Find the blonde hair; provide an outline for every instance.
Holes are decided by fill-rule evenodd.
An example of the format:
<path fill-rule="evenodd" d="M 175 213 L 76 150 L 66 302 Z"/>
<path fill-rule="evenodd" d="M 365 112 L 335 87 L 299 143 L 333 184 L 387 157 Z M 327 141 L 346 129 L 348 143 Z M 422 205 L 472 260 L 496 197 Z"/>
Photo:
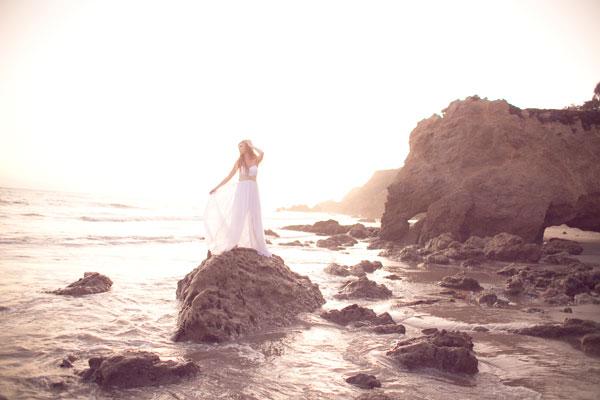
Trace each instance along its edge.
<path fill-rule="evenodd" d="M 238 161 L 238 168 L 240 168 L 240 170 L 243 166 L 245 170 L 248 171 L 248 167 L 245 160 L 244 155 L 246 153 L 250 153 L 252 161 L 258 158 L 258 156 L 254 150 L 248 146 L 249 139 L 246 139 L 239 142 L 238 146 L 243 143 L 245 143 L 246 147 L 246 151 L 239 156 Z"/>

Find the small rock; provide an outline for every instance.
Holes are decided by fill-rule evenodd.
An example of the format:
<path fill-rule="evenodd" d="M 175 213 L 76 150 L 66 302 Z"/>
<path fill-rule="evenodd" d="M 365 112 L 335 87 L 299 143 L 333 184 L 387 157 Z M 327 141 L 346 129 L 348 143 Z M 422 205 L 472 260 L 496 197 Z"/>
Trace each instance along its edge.
<path fill-rule="evenodd" d="M 350 274 L 357 276 L 361 276 L 367 273 L 371 273 L 378 269 L 381 269 L 383 266 L 381 262 L 377 261 L 362 260 L 357 264 L 351 267 L 350 268 Z"/>
<path fill-rule="evenodd" d="M 562 312 L 567 313 L 573 313 L 573 311 L 571 307 L 566 307 L 562 309 Z"/>
<path fill-rule="evenodd" d="M 393 280 L 402 280 L 402 277 L 396 274 L 390 274 L 383 277 L 386 279 Z"/>
<path fill-rule="evenodd" d="M 481 304 L 485 304 L 489 306 L 491 306 L 496 303 L 497 299 L 498 299 L 496 294 L 489 292 L 481 294 L 478 298 L 478 302 L 481 306 Z"/>
<path fill-rule="evenodd" d="M 348 276 L 350 275 L 350 271 L 349 271 L 347 266 L 340 265 L 336 263 L 331 263 L 326 267 L 324 268 L 324 272 L 325 272 L 332 275 L 341 276 Z"/>
<path fill-rule="evenodd" d="M 596 356 L 600 356 L 600 333 L 593 333 L 589 334 L 585 334 L 581 340 L 581 347 L 585 354 Z"/>
<path fill-rule="evenodd" d="M 540 308 L 532 307 L 531 308 L 527 308 L 525 311 L 528 313 L 544 313 L 544 310 Z"/>
<path fill-rule="evenodd" d="M 392 296 L 392 292 L 385 285 L 377 283 L 368 279 L 365 275 L 353 281 L 346 283 L 334 297 L 337 299 L 355 299 L 359 298 L 376 299 L 386 299 Z"/>
<path fill-rule="evenodd" d="M 358 243 L 356 239 L 346 234 L 338 234 L 328 237 L 330 238 L 318 240 L 316 244 L 318 248 L 319 247 L 327 248 L 333 250 L 338 250 L 342 249 L 346 247 L 352 246 Z"/>
<path fill-rule="evenodd" d="M 477 326 L 473 328 L 474 331 L 481 332 L 488 332 L 489 330 L 489 329 L 483 326 Z"/>
<path fill-rule="evenodd" d="M 475 279 L 467 277 L 460 275 L 454 276 L 446 276 L 438 285 L 449 288 L 465 290 L 476 291 L 483 289 Z"/>
<path fill-rule="evenodd" d="M 404 326 L 402 324 L 398 324 L 394 323 L 395 324 L 388 324 L 375 326 L 372 330 L 374 333 L 381 334 L 405 334 L 406 330 Z"/>
<path fill-rule="evenodd" d="M 59 367 L 62 368 L 72 368 L 73 366 L 72 362 L 69 359 L 65 358 L 64 358 L 60 364 Z"/>
<path fill-rule="evenodd" d="M 372 389 L 375 387 L 381 387 L 381 383 L 374 375 L 370 375 L 362 373 L 357 374 L 345 379 L 346 382 L 364 389 Z"/>
<path fill-rule="evenodd" d="M 70 284 L 63 289 L 59 289 L 49 292 L 53 294 L 77 296 L 107 292 L 112 286 L 113 282 L 106 276 L 96 272 L 85 272 L 84 277 Z"/>
<path fill-rule="evenodd" d="M 580 255 L 583 251 L 583 247 L 579 243 L 574 241 L 556 238 L 552 238 L 543 244 L 542 251 L 546 254 L 555 254 L 563 252 L 573 255 Z"/>
<path fill-rule="evenodd" d="M 194 362 L 178 363 L 171 360 L 161 361 L 157 354 L 144 351 L 127 351 L 110 357 L 95 357 L 89 359 L 89 369 L 84 370 L 81 374 L 83 380 L 94 382 L 104 388 L 118 387 L 123 388 L 129 388 L 145 386 L 157 386 L 177 382 L 183 378 L 199 374 L 199 368 Z"/>

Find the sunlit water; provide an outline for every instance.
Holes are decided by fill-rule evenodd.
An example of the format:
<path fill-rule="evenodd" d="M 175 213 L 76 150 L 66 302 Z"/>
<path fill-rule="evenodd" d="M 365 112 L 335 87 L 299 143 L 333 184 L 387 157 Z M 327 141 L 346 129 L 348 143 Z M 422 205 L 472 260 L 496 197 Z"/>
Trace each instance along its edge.
<path fill-rule="evenodd" d="M 203 260 L 207 252 L 202 237 L 201 205 L 189 207 L 116 200 L 77 194 L 2 188 L 0 198 L 0 393 L 10 399 L 105 398 L 176 399 L 348 399 L 365 392 L 346 383 L 343 378 L 359 372 L 375 374 L 382 383 L 381 391 L 402 399 L 508 399 L 565 398 L 596 399 L 600 390 L 600 362 L 562 342 L 507 334 L 506 328 L 531 325 L 544 317 L 513 310 L 483 309 L 471 303 L 459 302 L 413 307 L 393 307 L 398 301 L 410 301 L 440 290 L 431 282 L 448 272 L 431 270 L 431 276 L 377 256 L 378 250 L 367 250 L 364 242 L 345 252 L 283 246 L 276 243 L 296 240 L 317 240 L 316 235 L 279 229 L 288 224 L 310 223 L 331 217 L 347 224 L 357 220 L 338 215 L 265 211 L 264 225 L 282 235 L 269 246 L 290 268 L 316 281 L 327 301 L 323 309 L 340 308 L 351 303 L 332 299 L 344 279 L 324 274 L 322 269 L 330 262 L 352 265 L 363 259 L 382 261 L 387 268 L 371 274 L 373 279 L 390 287 L 396 296 L 391 301 L 358 301 L 380 312 L 387 311 L 407 328 L 407 336 L 417 336 L 422 328 L 432 327 L 467 330 L 474 338 L 480 373 L 473 377 L 450 375 L 430 370 L 411 372 L 396 367 L 384 354 L 400 336 L 371 334 L 357 329 L 340 328 L 319 318 L 318 312 L 301 315 L 298 325 L 225 344 L 176 343 L 170 340 L 176 326 L 178 303 L 175 297 L 176 282 Z M 76 354 L 75 370 L 84 369 L 88 358 L 126 349 L 140 349 L 159 353 L 163 358 L 196 360 L 203 373 L 177 384 L 139 389 L 104 391 L 93 384 L 81 383 L 72 370 L 57 367 L 65 355 Z M 63 286 L 81 277 L 85 271 L 99 271 L 115 282 L 110 292 L 82 297 L 59 296 L 43 293 Z M 383 278 L 392 271 L 405 279 L 395 282 Z M 491 330 L 484 333 L 472 332 L 473 327 L 481 325 Z M 484 285 L 496 278 L 484 274 L 479 278 Z"/>

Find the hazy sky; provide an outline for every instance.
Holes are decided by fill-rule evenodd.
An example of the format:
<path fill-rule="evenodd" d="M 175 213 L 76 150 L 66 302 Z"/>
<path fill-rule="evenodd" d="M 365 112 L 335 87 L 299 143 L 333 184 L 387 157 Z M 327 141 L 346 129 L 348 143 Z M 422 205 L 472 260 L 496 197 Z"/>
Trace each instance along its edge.
<path fill-rule="evenodd" d="M 248 137 L 266 153 L 259 172 L 259 186 L 264 208 L 341 198 L 350 189 L 365 182 L 375 170 L 401 167 L 408 150 L 408 135 L 418 121 L 444 109 L 450 101 L 475 94 L 492 99 L 504 98 L 518 107 L 561 107 L 590 99 L 600 75 L 600 1 L 393 1 L 217 1 L 205 2 L 0 0 L 0 186 L 10 186 L 143 196 L 204 203 L 208 191 L 226 176 L 237 156 L 237 142 Z"/>

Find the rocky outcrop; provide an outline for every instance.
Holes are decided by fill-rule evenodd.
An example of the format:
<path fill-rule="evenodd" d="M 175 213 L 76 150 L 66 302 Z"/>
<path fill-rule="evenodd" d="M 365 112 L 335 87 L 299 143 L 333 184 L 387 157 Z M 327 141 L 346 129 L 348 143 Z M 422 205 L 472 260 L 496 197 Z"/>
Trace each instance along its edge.
<path fill-rule="evenodd" d="M 339 202 L 330 200 L 317 203 L 313 208 L 306 205 L 297 205 L 287 208 L 281 208 L 277 210 L 294 211 L 303 211 L 328 212 L 345 214 L 371 220 L 375 218 L 381 218 L 384 210 L 384 206 L 387 196 L 387 188 L 393 181 L 399 169 L 390 169 L 386 170 L 376 171 L 369 180 L 363 185 L 353 189 Z"/>
<path fill-rule="evenodd" d="M 377 283 L 368 279 L 365 275 L 355 280 L 345 283 L 340 290 L 334 297 L 337 299 L 386 299 L 392 296 L 392 292 L 385 285 Z"/>
<path fill-rule="evenodd" d="M 78 296 L 98 293 L 107 292 L 111 287 L 113 283 L 111 279 L 106 276 L 96 272 L 85 272 L 84 277 L 70 284 L 63 289 L 59 289 L 49 292 L 50 293 L 61 295 L 67 295 Z"/>
<path fill-rule="evenodd" d="M 566 318 L 562 324 L 556 324 L 556 323 L 536 325 L 530 327 L 514 330 L 514 333 L 525 335 L 564 340 L 572 344 L 589 355 L 600 356 L 600 323 L 588 320 L 584 320 L 572 318 Z"/>
<path fill-rule="evenodd" d="M 440 330 L 442 331 L 435 330 L 432 334 L 400 341 L 390 350 L 386 354 L 403 366 L 409 369 L 422 368 L 435 368 L 444 371 L 456 373 L 474 374 L 478 372 L 478 361 L 473 352 L 473 345 L 471 337 L 463 332 Z"/>
<path fill-rule="evenodd" d="M 410 135 L 410 152 L 389 191 L 382 220 L 381 237 L 388 240 L 402 240 L 409 232 L 408 220 L 417 214 L 424 213 L 417 239 L 420 244 L 445 232 L 451 232 L 461 243 L 472 236 L 486 237 L 505 232 L 520 236 L 527 242 L 541 243 L 544 229 L 549 226 L 564 224 L 586 230 L 600 231 L 600 155 L 600 111 L 552 110 L 518 109 L 503 100 L 491 101 L 473 96 L 461 101 L 453 101 L 443 112 L 443 116 L 434 115 L 420 122 Z"/>
<path fill-rule="evenodd" d="M 103 388 L 129 388 L 145 386 L 156 386 L 178 382 L 183 378 L 196 375 L 200 372 L 200 368 L 193 362 L 178 363 L 172 360 L 161 361 L 157 354 L 144 351 L 128 351 L 108 357 L 96 357 L 88 359 L 89 369 L 84 370 L 81 374 L 82 380 L 96 383 Z"/>
<path fill-rule="evenodd" d="M 455 238 L 453 234 L 446 232 L 426 242 L 423 246 L 416 245 L 401 246 L 388 245 L 379 255 L 410 263 L 419 263 L 444 265 L 451 263 L 459 263 L 468 267 L 478 267 L 485 261 L 506 261 L 529 262 L 533 263 L 538 261 L 542 255 L 542 247 L 534 243 L 526 243 L 521 237 L 503 232 L 491 237 L 483 237 L 473 236 L 462 243 Z M 549 255 L 545 257 L 553 257 L 556 255 Z"/>
<path fill-rule="evenodd" d="M 497 272 L 510 277 L 506 281 L 505 292 L 510 295 L 526 294 L 531 297 L 539 297 L 545 302 L 549 304 L 565 305 L 575 302 L 575 297 L 582 294 L 594 294 L 593 299 L 599 299 L 600 293 L 598 285 L 600 284 L 600 267 L 580 263 L 575 265 L 547 268 L 532 268 L 528 266 L 508 266 Z"/>
<path fill-rule="evenodd" d="M 244 248 L 235 248 L 219 255 L 214 255 L 206 259 L 183 279 L 178 282 L 177 297 L 182 302 L 178 320 L 178 329 L 174 337 L 176 341 L 189 340 L 199 342 L 219 342 L 253 333 L 268 328 L 288 325 L 294 321 L 298 313 L 315 311 L 325 302 L 317 285 L 312 283 L 309 278 L 292 271 L 285 264 L 283 259 L 276 255 L 269 257 L 260 256 L 254 249 Z"/>

